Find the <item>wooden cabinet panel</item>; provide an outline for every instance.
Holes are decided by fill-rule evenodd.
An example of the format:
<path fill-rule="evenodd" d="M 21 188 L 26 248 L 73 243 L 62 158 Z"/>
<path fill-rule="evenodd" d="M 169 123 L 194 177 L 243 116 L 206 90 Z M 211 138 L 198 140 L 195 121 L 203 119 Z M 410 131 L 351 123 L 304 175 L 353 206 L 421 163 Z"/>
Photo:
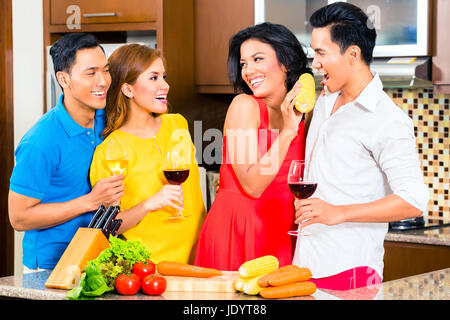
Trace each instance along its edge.
<path fill-rule="evenodd" d="M 12 18 L 12 1 L 0 1 L 0 11 L 2 15 L 0 22 L 0 124 L 0 141 L 2 141 L 0 148 L 0 165 L 2 168 L 2 174 L 0 177 L 0 277 L 9 276 L 14 273 L 14 232 L 9 221 L 8 208 L 8 193 L 10 184 L 9 180 L 14 164 L 14 130 L 13 126 L 14 120 L 13 115 L 14 111 L 13 70 L 13 41 Z"/>
<path fill-rule="evenodd" d="M 83 0 L 50 0 L 50 24 L 55 25 L 65 25 L 68 18 L 75 13 L 74 9 L 69 7 L 74 5 L 80 7 L 80 24 L 86 24 L 111 23 L 124 23 L 149 22 L 157 20 L 157 6 L 156 1 L 148 0 L 144 1 L 140 0 L 105 0 L 101 1 Z"/>
<path fill-rule="evenodd" d="M 166 69 L 169 77 L 168 81 L 171 87 L 169 96 L 170 110 L 184 114 L 195 107 L 193 96 L 195 92 L 194 83 L 194 0 L 81 0 L 43 0 L 44 42 L 44 59 L 47 58 L 46 47 L 52 44 L 66 33 L 73 32 L 85 32 L 94 34 L 100 43 L 125 43 L 127 39 L 127 32 L 156 30 L 157 48 L 161 51 L 167 62 Z M 71 5 L 79 5 L 81 12 L 81 16 L 85 13 L 107 13 L 114 12 L 118 13 L 118 17 L 100 17 L 90 20 L 88 24 L 83 24 L 86 19 L 81 18 L 81 26 L 77 29 L 70 29 L 66 24 L 67 17 L 66 8 Z M 44 113 L 46 104 L 44 94 Z"/>
<path fill-rule="evenodd" d="M 450 247 L 446 246 L 432 245 L 411 243 L 390 241 L 385 241 L 384 245 L 385 249 L 384 264 L 383 281 L 388 281 L 420 274 L 450 267 Z"/>
<path fill-rule="evenodd" d="M 437 85 L 435 90 L 439 93 L 450 93 L 450 60 L 447 55 L 450 51 L 450 21 L 448 18 L 448 12 L 450 12 L 450 1 L 446 0 L 433 0 L 433 50 L 434 52 L 432 60 L 432 70 L 433 84 Z"/>
<path fill-rule="evenodd" d="M 254 0 L 197 0 L 195 3 L 195 44 L 196 86 L 217 87 L 211 91 L 227 92 L 227 87 L 231 90 L 231 86 L 228 79 L 227 70 L 228 47 L 231 36 L 240 30 L 254 24 Z"/>

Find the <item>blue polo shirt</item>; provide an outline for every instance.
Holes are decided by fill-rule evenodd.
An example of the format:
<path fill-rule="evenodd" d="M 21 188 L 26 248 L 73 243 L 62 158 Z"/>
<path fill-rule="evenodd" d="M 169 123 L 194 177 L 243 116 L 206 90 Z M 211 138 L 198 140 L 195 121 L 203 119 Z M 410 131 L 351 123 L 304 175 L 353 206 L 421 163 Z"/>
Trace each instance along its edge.
<path fill-rule="evenodd" d="M 89 170 L 95 147 L 102 142 L 101 133 L 104 127 L 104 110 L 96 110 L 94 130 L 83 127 L 76 123 L 63 106 L 64 95 L 62 94 L 59 99 L 57 106 L 46 113 L 22 138 L 15 152 L 16 162 L 10 181 L 10 189 L 19 194 L 41 200 L 41 203 L 51 203 L 66 202 L 84 195 L 91 191 L 89 179 Z M 69 243 L 79 227 L 86 227 L 92 217 L 93 213 L 86 213 L 64 223 L 50 228 L 26 231 L 23 240 L 23 264 L 27 267 L 33 269 L 39 268 L 50 269 L 54 268 Z"/>

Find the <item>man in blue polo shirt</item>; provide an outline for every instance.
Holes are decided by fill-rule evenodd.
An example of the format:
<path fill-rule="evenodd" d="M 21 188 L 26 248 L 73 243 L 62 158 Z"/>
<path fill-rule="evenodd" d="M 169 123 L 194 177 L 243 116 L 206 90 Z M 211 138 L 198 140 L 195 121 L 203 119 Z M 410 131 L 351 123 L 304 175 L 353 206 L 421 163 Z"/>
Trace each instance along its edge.
<path fill-rule="evenodd" d="M 111 82 L 108 62 L 102 48 L 93 36 L 81 33 L 73 33 L 63 37 L 54 44 L 50 51 L 53 61 L 57 79 L 64 92 L 61 96 L 57 105 L 43 116 L 22 138 L 15 152 L 16 162 L 10 181 L 9 204 L 9 217 L 14 230 L 25 231 L 23 242 L 23 265 L 29 269 L 53 269 L 79 227 L 86 227 L 92 217 L 92 212 L 102 204 L 108 205 L 119 199 L 123 194 L 123 176 L 117 175 L 101 180 L 92 189 L 89 182 L 89 169 L 95 147 L 101 143 L 104 124 L 104 109 L 106 102 L 106 94 Z"/>

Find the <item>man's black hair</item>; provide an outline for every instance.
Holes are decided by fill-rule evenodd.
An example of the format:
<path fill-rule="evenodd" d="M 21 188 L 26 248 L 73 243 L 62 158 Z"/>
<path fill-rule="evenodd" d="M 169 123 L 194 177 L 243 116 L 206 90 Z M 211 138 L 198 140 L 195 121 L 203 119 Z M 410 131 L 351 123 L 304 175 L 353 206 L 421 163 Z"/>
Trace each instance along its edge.
<path fill-rule="evenodd" d="M 52 58 L 54 67 L 55 74 L 60 71 L 64 71 L 70 73 L 71 67 L 75 63 L 77 50 L 100 47 L 104 53 L 103 47 L 99 44 L 96 38 L 92 35 L 84 33 L 70 33 L 65 35 L 54 43 L 50 50 L 50 54 Z"/>
<path fill-rule="evenodd" d="M 310 18 L 309 21 L 313 28 L 318 28 L 330 26 L 331 40 L 339 45 L 342 54 L 352 45 L 358 46 L 361 50 L 363 60 L 369 65 L 373 60 L 373 50 L 375 46 L 376 38 L 376 30 L 366 14 L 358 7 L 349 3 L 343 2 L 337 2 L 323 7 L 314 12 Z"/>
<path fill-rule="evenodd" d="M 228 73 L 230 81 L 232 82 L 236 91 L 244 92 L 248 94 L 253 94 L 241 76 L 240 49 L 242 43 L 249 39 L 255 39 L 268 44 L 275 50 L 278 61 L 287 69 L 286 87 L 288 92 L 291 90 L 301 74 L 306 73 L 313 74 L 308 65 L 307 57 L 300 43 L 294 34 L 288 29 L 282 25 L 278 24 L 274 24 L 266 22 L 242 30 L 233 36 L 230 40 L 228 62 Z"/>

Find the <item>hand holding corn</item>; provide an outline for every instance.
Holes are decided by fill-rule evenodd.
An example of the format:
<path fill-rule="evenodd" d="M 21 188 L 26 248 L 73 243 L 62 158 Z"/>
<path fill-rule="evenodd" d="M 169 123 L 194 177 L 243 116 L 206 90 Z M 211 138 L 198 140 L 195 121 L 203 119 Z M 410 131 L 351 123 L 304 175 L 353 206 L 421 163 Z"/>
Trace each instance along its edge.
<path fill-rule="evenodd" d="M 315 102 L 315 84 L 314 79 L 312 75 L 308 73 L 304 73 L 298 78 L 297 82 L 301 84 L 301 88 L 299 92 L 296 97 L 295 107 L 298 111 L 302 113 L 306 113 L 313 109 Z"/>

